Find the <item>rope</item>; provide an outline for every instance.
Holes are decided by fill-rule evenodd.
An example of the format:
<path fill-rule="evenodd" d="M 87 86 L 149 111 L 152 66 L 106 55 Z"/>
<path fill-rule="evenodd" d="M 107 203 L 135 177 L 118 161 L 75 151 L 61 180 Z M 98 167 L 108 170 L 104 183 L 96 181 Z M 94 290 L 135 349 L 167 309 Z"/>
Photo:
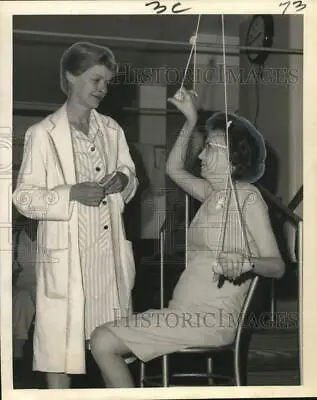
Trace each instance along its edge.
<path fill-rule="evenodd" d="M 229 207 L 231 198 L 231 193 L 233 193 L 234 197 L 235 204 L 237 208 L 238 218 L 242 236 L 248 251 L 248 255 L 250 258 L 251 253 L 248 241 L 246 236 L 245 227 L 242 220 L 242 216 L 235 186 L 232 179 L 231 174 L 230 167 L 229 136 L 229 128 L 231 123 L 228 119 L 228 110 L 227 91 L 226 68 L 226 52 L 225 43 L 224 20 L 224 16 L 222 13 L 221 17 L 222 27 L 222 39 L 223 61 L 224 90 L 225 116 L 226 125 L 225 129 L 226 141 L 226 151 L 228 163 L 228 167 L 227 174 L 225 190 L 225 200 L 223 208 L 222 220 L 219 234 L 216 253 L 218 258 L 220 252 L 224 250 L 225 234 L 225 229 L 227 225 L 229 211 Z"/>
<path fill-rule="evenodd" d="M 189 56 L 188 59 L 181 85 L 180 90 L 183 88 L 184 84 L 187 74 L 190 62 L 193 54 L 193 90 L 195 90 L 196 78 L 196 56 L 197 42 L 197 38 L 199 30 L 201 15 L 198 15 L 198 17 L 196 29 L 193 39 L 191 51 Z M 188 236 L 189 214 L 189 195 L 185 193 L 185 268 L 187 268 L 188 262 Z"/>
<path fill-rule="evenodd" d="M 188 236 L 189 218 L 189 195 L 187 194 L 185 194 L 185 268 L 187 268 L 188 264 Z"/>
<path fill-rule="evenodd" d="M 196 67 L 196 49 L 197 39 L 200 23 L 201 15 L 198 15 L 198 19 L 195 34 L 193 38 L 192 37 L 193 40 L 191 49 L 190 54 L 188 58 L 187 64 L 185 69 L 183 78 L 181 83 L 180 90 L 183 88 L 184 84 L 187 74 L 190 63 L 193 53 L 194 51 L 194 75 L 195 77 Z M 193 84 L 193 88 L 195 91 L 195 78 Z"/>
<path fill-rule="evenodd" d="M 219 253 L 224 250 L 225 234 L 225 230 L 228 221 L 229 207 L 231 199 L 231 193 L 233 193 L 235 203 L 242 236 L 248 251 L 249 258 L 251 255 L 244 224 L 242 220 L 242 214 L 237 196 L 236 189 L 231 176 L 231 171 L 229 145 L 229 128 L 232 121 L 229 121 L 228 116 L 227 84 L 226 73 L 226 49 L 224 23 L 224 14 L 221 15 L 222 29 L 222 42 L 223 64 L 224 88 L 225 117 L 226 125 L 225 131 L 226 139 L 226 150 L 228 166 L 225 189 L 225 195 L 223 207 L 222 218 L 219 234 L 216 253 L 219 257 Z M 193 56 L 193 88 L 195 91 L 196 77 L 196 61 L 197 39 L 199 29 L 201 14 L 198 18 L 195 34 L 192 40 L 192 47 L 188 59 L 181 84 L 180 90 L 183 88 L 192 56 Z M 185 194 L 185 267 L 187 267 L 188 261 L 188 218 L 189 214 L 188 210 L 189 206 L 189 201 L 188 194 Z"/>
<path fill-rule="evenodd" d="M 197 36 L 198 32 L 196 28 L 196 30 L 194 42 L 194 47 L 193 64 L 193 89 L 195 92 L 196 84 L 196 75 L 197 55 Z M 200 15 L 197 23 L 197 27 L 199 27 Z"/>

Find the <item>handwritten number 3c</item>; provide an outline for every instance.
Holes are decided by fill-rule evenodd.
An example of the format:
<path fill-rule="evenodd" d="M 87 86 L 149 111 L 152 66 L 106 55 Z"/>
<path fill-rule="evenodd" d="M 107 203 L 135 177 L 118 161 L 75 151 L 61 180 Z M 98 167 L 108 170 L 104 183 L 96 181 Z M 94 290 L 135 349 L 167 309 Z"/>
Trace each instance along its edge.
<path fill-rule="evenodd" d="M 153 6 L 154 10 L 155 12 L 156 10 L 156 14 L 161 14 L 167 11 L 167 6 L 165 5 L 161 5 L 160 1 L 152 1 L 150 2 L 145 3 L 145 6 Z M 173 5 L 171 9 L 172 13 L 177 14 L 185 12 L 191 9 L 192 8 L 187 8 L 179 9 L 177 8 L 181 6 L 181 3 L 179 2 Z"/>

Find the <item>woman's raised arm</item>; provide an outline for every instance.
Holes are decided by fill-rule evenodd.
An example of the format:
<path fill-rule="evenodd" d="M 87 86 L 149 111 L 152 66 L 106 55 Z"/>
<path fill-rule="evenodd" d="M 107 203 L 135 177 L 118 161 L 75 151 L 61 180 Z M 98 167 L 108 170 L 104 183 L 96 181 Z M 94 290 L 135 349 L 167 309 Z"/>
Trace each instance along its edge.
<path fill-rule="evenodd" d="M 204 201 L 211 189 L 211 185 L 204 179 L 197 177 L 185 169 L 185 164 L 188 145 L 197 122 L 197 112 L 193 101 L 193 97 L 190 93 L 183 89 L 182 89 L 180 98 L 173 98 L 168 100 L 178 108 L 183 113 L 186 118 L 186 121 L 177 138 L 170 152 L 166 166 L 166 173 L 178 186 L 190 195 L 200 201 Z"/>

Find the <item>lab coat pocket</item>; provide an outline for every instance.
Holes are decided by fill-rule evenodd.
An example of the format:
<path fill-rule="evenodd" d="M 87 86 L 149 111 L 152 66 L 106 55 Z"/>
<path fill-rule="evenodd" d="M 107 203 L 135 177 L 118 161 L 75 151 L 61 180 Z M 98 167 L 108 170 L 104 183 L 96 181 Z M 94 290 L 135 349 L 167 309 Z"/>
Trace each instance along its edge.
<path fill-rule="evenodd" d="M 69 245 L 69 225 L 68 221 L 40 221 L 38 226 L 37 237 L 38 246 L 46 249 L 51 251 L 68 249 Z"/>
<path fill-rule="evenodd" d="M 44 248 L 40 248 L 38 251 L 38 256 L 41 262 L 43 270 L 45 293 L 46 297 L 53 299 L 62 299 L 66 298 L 68 290 L 68 255 L 69 253 L 67 249 L 59 250 L 55 250 Z"/>

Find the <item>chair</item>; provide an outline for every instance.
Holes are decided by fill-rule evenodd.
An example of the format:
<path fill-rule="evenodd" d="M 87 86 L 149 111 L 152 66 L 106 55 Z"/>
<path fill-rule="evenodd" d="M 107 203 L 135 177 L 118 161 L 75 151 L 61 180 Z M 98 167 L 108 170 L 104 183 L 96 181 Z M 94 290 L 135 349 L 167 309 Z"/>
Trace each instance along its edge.
<path fill-rule="evenodd" d="M 162 374 L 149 376 L 146 376 L 146 363 L 141 361 L 140 368 L 140 387 L 144 387 L 145 383 L 155 386 L 161 386 L 166 387 L 170 386 L 170 378 L 206 378 L 208 386 L 214 385 L 214 379 L 220 379 L 225 381 L 230 385 L 243 386 L 247 385 L 246 380 L 248 352 L 252 328 L 248 323 L 248 319 L 255 308 L 254 307 L 257 290 L 259 283 L 259 276 L 254 276 L 251 281 L 247 296 L 244 302 L 238 323 L 237 329 L 233 343 L 224 346 L 214 347 L 190 347 L 171 354 L 162 356 Z M 180 353 L 193 354 L 202 354 L 206 356 L 206 373 L 200 373 L 196 372 L 190 373 L 175 373 L 170 376 L 169 371 L 169 356 L 173 354 L 182 354 Z M 229 351 L 233 357 L 233 376 L 229 376 L 212 373 L 212 358 L 217 354 L 223 354 Z"/>

